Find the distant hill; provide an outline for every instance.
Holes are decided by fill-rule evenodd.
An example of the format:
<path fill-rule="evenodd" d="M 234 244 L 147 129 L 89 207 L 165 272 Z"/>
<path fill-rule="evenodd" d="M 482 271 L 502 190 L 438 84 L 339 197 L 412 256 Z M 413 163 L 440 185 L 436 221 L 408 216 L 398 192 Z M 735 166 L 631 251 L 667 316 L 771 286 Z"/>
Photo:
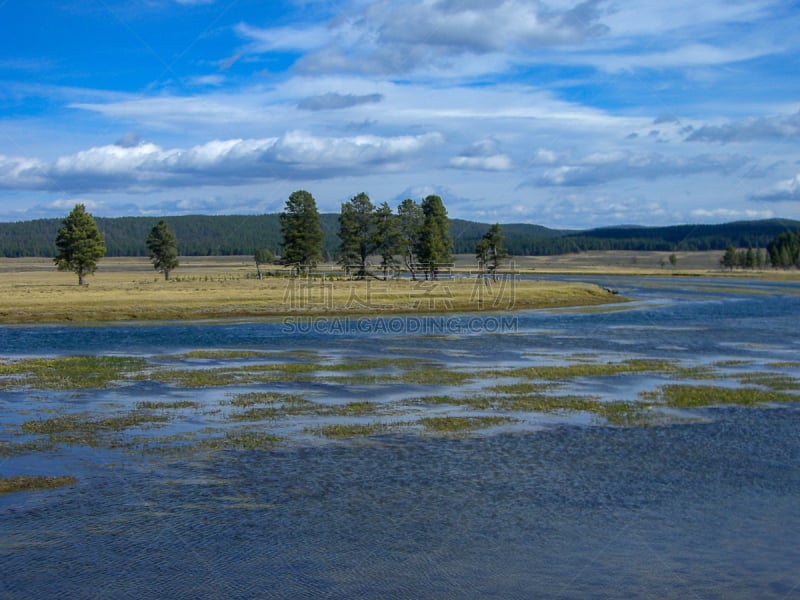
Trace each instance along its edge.
<path fill-rule="evenodd" d="M 740 221 L 715 225 L 694 224 L 663 227 L 643 227 L 631 226 L 602 228 L 570 233 L 562 237 L 560 241 L 573 245 L 573 251 L 600 250 L 650 250 L 673 251 L 724 250 L 727 246 L 765 248 L 768 243 L 781 233 L 800 229 L 800 221 L 785 219 L 772 219 L 755 221 Z"/>
<path fill-rule="evenodd" d="M 781 219 L 742 221 L 716 225 L 684 225 L 664 227 L 623 226 L 577 231 L 554 230 L 539 225 L 514 223 L 501 225 L 506 247 L 512 255 L 546 255 L 595 250 L 723 250 L 730 244 L 739 247 L 764 247 L 781 232 L 800 230 L 800 221 Z M 144 217 L 96 218 L 98 227 L 106 235 L 107 256 L 147 256 L 145 241 L 151 229 L 161 218 L 165 219 L 178 240 L 180 254 L 188 256 L 233 255 L 250 255 L 258 248 L 269 248 L 279 254 L 281 238 L 278 214 L 263 215 Z M 0 223 L 0 257 L 52 257 L 55 253 L 55 238 L 62 219 L 42 219 L 12 223 Z M 473 254 L 476 244 L 488 228 L 489 224 L 451 218 L 451 229 L 455 252 L 459 254 Z M 324 235 L 323 250 L 328 258 L 335 257 L 338 247 L 338 214 L 328 213 L 320 216 Z"/>

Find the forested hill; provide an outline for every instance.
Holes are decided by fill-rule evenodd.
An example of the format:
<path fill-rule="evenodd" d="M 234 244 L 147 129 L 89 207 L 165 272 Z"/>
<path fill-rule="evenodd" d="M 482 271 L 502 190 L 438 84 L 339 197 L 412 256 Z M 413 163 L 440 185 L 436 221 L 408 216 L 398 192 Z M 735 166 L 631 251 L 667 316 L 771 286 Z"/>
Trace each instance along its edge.
<path fill-rule="evenodd" d="M 800 221 L 774 219 L 758 221 L 736 222 L 718 225 L 685 225 L 653 228 L 643 227 L 619 227 L 577 231 L 559 231 L 532 224 L 502 224 L 502 231 L 508 251 L 515 255 L 557 254 L 594 250 L 724 250 L 727 246 L 763 248 L 781 232 L 800 230 Z M 250 255 L 258 248 L 269 248 L 279 254 L 281 237 L 278 214 L 262 215 L 208 216 L 203 215 L 163 217 L 178 239 L 179 253 L 189 256 L 230 255 Z M 12 223 L 0 223 L 0 257 L 52 257 L 55 253 L 55 238 L 61 223 L 61 219 L 44 219 Z M 151 229 L 162 217 L 131 217 L 105 218 L 97 217 L 96 222 L 105 236 L 108 256 L 147 256 L 145 242 Z M 489 228 L 489 224 L 451 218 L 451 229 L 455 252 L 459 254 L 474 254 L 476 244 Z M 338 214 L 322 214 L 321 219 L 325 236 L 323 250 L 328 258 L 335 257 L 338 247 Z"/>

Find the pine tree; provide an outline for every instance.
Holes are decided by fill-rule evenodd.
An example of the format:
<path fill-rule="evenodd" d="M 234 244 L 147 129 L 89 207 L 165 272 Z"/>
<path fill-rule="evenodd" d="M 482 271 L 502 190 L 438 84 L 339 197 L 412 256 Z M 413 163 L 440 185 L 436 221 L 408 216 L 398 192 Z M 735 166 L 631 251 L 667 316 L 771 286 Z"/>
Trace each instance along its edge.
<path fill-rule="evenodd" d="M 453 247 L 452 239 L 450 234 L 449 221 L 445 207 L 440 197 L 436 195 L 429 195 L 423 200 L 421 205 L 424 218 L 420 239 L 419 259 L 424 264 L 431 279 L 435 279 L 439 266 L 451 262 Z"/>
<path fill-rule="evenodd" d="M 482 270 L 489 270 L 494 281 L 497 277 L 496 273 L 501 261 L 508 257 L 508 254 L 502 246 L 503 237 L 501 233 L 501 229 L 499 224 L 493 224 L 476 245 L 476 255 L 479 265 Z"/>
<path fill-rule="evenodd" d="M 339 236 L 341 241 L 340 249 L 342 261 L 347 271 L 353 266 L 357 267 L 356 277 L 362 279 L 367 276 L 368 257 L 377 249 L 376 239 L 377 225 L 375 207 L 367 194 L 362 192 L 357 195 L 349 201 L 342 204 L 339 220 L 340 226 Z"/>
<path fill-rule="evenodd" d="M 323 234 L 321 229 L 320 218 L 314 198 L 308 191 L 299 190 L 292 193 L 286 203 L 284 212 L 279 215 L 281 227 L 283 253 L 282 260 L 284 264 L 293 266 L 298 275 L 310 268 L 316 266 L 322 255 Z"/>
<path fill-rule="evenodd" d="M 397 211 L 401 251 L 406 269 L 411 273 L 412 280 L 416 280 L 416 272 L 420 261 L 419 256 L 421 241 L 421 234 L 424 222 L 424 215 L 421 206 L 412 199 L 405 199 L 399 205 Z"/>
<path fill-rule="evenodd" d="M 393 214 L 392 210 L 388 203 L 385 202 L 380 205 L 375 212 L 376 227 L 375 236 L 375 250 L 381 257 L 381 267 L 383 272 L 384 280 L 388 279 L 389 271 L 394 269 L 398 265 L 395 257 L 401 250 L 401 233 L 400 229 L 399 218 Z"/>
<path fill-rule="evenodd" d="M 156 271 L 164 273 L 165 281 L 169 280 L 171 271 L 179 266 L 177 240 L 174 234 L 168 227 L 164 220 L 160 220 L 151 230 L 148 236 L 146 243 L 149 253 L 149 257 Z"/>
<path fill-rule="evenodd" d="M 97 261 L 105 255 L 106 249 L 103 235 L 99 230 L 92 215 L 86 211 L 84 204 L 77 204 L 63 221 L 56 238 L 57 251 L 54 261 L 60 271 L 71 271 L 77 274 L 79 285 L 84 285 L 84 276 L 94 273 L 97 268 Z"/>
<path fill-rule="evenodd" d="M 726 251 L 721 260 L 721 266 L 728 269 L 733 270 L 737 265 L 738 259 L 736 249 L 733 245 L 727 245 Z"/>

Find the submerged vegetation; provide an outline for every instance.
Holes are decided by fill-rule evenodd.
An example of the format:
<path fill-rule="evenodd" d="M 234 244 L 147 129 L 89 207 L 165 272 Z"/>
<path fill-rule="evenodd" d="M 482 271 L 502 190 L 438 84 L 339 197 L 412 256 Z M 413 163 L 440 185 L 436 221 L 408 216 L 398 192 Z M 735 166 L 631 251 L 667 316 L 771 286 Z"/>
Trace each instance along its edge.
<path fill-rule="evenodd" d="M 0 389 L 25 395 L 37 389 L 38 402 L 19 407 L 17 421 L 3 425 L 14 438 L 0 442 L 0 456 L 16 457 L 69 445 L 116 448 L 127 451 L 172 452 L 272 449 L 304 435 L 337 441 L 392 433 L 436 435 L 462 434 L 500 427 L 517 427 L 545 416 L 554 421 L 626 427 L 656 425 L 695 419 L 690 410 L 719 405 L 747 406 L 800 401 L 797 361 L 771 362 L 764 371 L 755 370 L 751 361 L 721 360 L 704 367 L 686 366 L 677 361 L 640 357 L 609 361 L 598 355 L 575 355 L 556 360 L 544 356 L 524 355 L 527 365 L 498 366 L 490 362 L 475 362 L 456 366 L 435 359 L 433 353 L 422 358 L 390 354 L 383 357 L 340 354 L 330 356 L 318 351 L 274 352 L 245 349 L 239 350 L 198 350 L 170 355 L 138 356 L 72 356 L 0 360 Z M 102 405 L 93 401 L 95 392 L 110 388 L 135 388 L 146 383 L 149 397 L 126 404 L 124 399 Z M 67 395 L 75 408 L 53 411 L 49 406 L 64 406 L 47 400 Z M 198 394 L 190 399 L 169 397 L 180 389 Z"/>
<path fill-rule="evenodd" d="M 5 494 L 13 492 L 28 491 L 51 489 L 68 486 L 77 483 L 77 479 L 70 476 L 43 476 L 22 475 L 5 478 L 0 477 L 0 494 Z"/>

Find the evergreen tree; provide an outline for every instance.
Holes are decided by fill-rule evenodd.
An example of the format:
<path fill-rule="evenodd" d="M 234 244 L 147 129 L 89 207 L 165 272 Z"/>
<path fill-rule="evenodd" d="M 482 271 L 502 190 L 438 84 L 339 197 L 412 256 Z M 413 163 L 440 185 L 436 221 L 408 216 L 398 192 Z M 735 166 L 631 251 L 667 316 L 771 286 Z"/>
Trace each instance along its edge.
<path fill-rule="evenodd" d="M 800 268 L 800 229 L 796 232 L 783 232 L 767 244 L 767 252 L 773 267 L 786 269 L 794 267 Z"/>
<path fill-rule="evenodd" d="M 392 210 L 388 203 L 384 202 L 375 212 L 376 227 L 375 236 L 375 250 L 381 257 L 381 267 L 383 271 L 384 280 L 388 279 L 389 271 L 394 269 L 398 265 L 395 257 L 401 250 L 401 234 L 399 222 L 399 218 L 393 214 Z"/>
<path fill-rule="evenodd" d="M 438 269 L 442 264 L 451 263 L 453 244 L 450 232 L 449 221 L 445 207 L 440 197 L 436 195 L 429 195 L 422 202 L 421 206 L 424 218 L 420 239 L 419 257 L 421 262 L 425 264 L 428 273 L 432 279 L 436 278 Z"/>
<path fill-rule="evenodd" d="M 720 262 L 722 267 L 732 270 L 737 266 L 737 254 L 736 249 L 733 245 L 729 245 L 726 249 L 726 251 L 722 258 Z"/>
<path fill-rule="evenodd" d="M 376 250 L 377 245 L 376 240 L 377 224 L 375 207 L 367 194 L 362 192 L 357 195 L 349 201 L 342 204 L 339 220 L 340 226 L 339 236 L 341 241 L 341 260 L 347 271 L 353 266 L 357 267 L 356 277 L 362 279 L 368 275 L 367 270 L 369 256 Z"/>
<path fill-rule="evenodd" d="M 97 261 L 105 255 L 106 249 L 103 235 L 99 230 L 95 221 L 91 214 L 86 212 L 84 204 L 77 204 L 63 221 L 62 226 L 58 231 L 56 241 L 57 252 L 54 261 L 60 271 L 71 271 L 77 274 L 79 285 L 84 285 L 84 276 L 94 273 L 97 268 Z"/>
<path fill-rule="evenodd" d="M 421 206 L 412 199 L 404 199 L 398 207 L 397 211 L 399 232 L 401 251 L 406 269 L 411 273 L 412 280 L 416 280 L 416 272 L 420 261 L 419 254 L 421 243 L 421 234 L 424 222 L 424 215 Z"/>
<path fill-rule="evenodd" d="M 752 246 L 748 246 L 748 248 L 745 254 L 744 263 L 744 267 L 748 269 L 754 269 L 756 261 L 755 256 L 754 250 L 753 250 Z"/>
<path fill-rule="evenodd" d="M 165 280 L 169 280 L 171 271 L 179 266 L 177 240 L 174 234 L 168 227 L 164 220 L 160 220 L 151 230 L 146 241 L 150 259 L 153 264 L 156 271 L 164 273 Z"/>
<path fill-rule="evenodd" d="M 323 233 L 321 229 L 320 218 L 314 198 L 308 191 L 299 190 L 292 193 L 286 203 L 284 211 L 279 216 L 282 238 L 283 255 L 282 259 L 284 264 L 293 266 L 298 275 L 310 268 L 315 266 L 321 258 L 322 252 Z"/>
<path fill-rule="evenodd" d="M 496 280 L 496 272 L 499 267 L 500 261 L 508 257 L 508 254 L 502 246 L 503 238 L 499 224 L 493 224 L 476 245 L 476 255 L 479 265 L 482 270 L 488 270 L 491 275 L 493 280 Z"/>

